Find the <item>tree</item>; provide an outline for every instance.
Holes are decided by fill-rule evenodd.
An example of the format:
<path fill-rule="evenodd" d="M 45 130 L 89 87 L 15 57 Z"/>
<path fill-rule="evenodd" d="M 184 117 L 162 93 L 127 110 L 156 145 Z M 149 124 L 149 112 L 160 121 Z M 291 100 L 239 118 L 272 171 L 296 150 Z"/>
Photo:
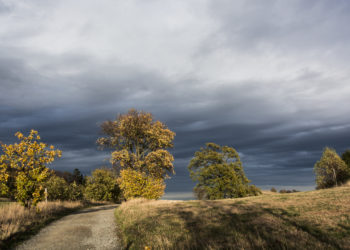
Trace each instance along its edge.
<path fill-rule="evenodd" d="M 79 169 L 75 168 L 73 171 L 73 175 L 72 173 L 73 179 L 73 183 L 74 181 L 77 185 L 81 185 L 84 184 L 84 177 L 80 171 Z"/>
<path fill-rule="evenodd" d="M 114 202 L 118 201 L 121 193 L 118 184 L 116 174 L 112 170 L 104 168 L 99 169 L 95 169 L 92 173 L 92 177 L 87 177 L 85 192 L 86 198 L 99 201 L 114 201 Z"/>
<path fill-rule="evenodd" d="M 62 178 L 69 184 L 73 182 L 74 180 L 73 174 L 67 171 L 61 172 L 63 171 L 56 170 L 52 170 L 52 171 L 54 175 Z"/>
<path fill-rule="evenodd" d="M 69 198 L 70 193 L 69 184 L 62 178 L 54 175 L 50 177 L 46 183 L 45 186 L 47 189 L 48 195 L 48 199 L 51 200 L 68 200 Z"/>
<path fill-rule="evenodd" d="M 106 121 L 101 125 L 102 131 L 106 136 L 98 139 L 97 143 L 103 147 L 109 147 L 115 150 L 111 155 L 111 163 L 120 175 L 118 181 L 125 196 L 130 198 L 141 197 L 146 197 L 160 198 L 164 191 L 165 187 L 164 178 L 170 178 L 168 174 L 174 174 L 173 157 L 167 149 L 173 147 L 172 143 L 175 133 L 168 129 L 162 122 L 153 120 L 152 114 L 132 109 L 126 114 L 119 115 L 115 121 Z M 141 179 L 143 184 L 147 182 L 148 192 L 140 192 Z M 154 190 L 154 194 L 149 194 L 150 190 Z M 160 187 L 164 190 L 162 192 L 158 191 Z M 135 173 L 134 179 L 130 173 Z M 154 183 L 155 187 L 151 188 Z M 132 190 L 139 190 L 134 192 Z"/>
<path fill-rule="evenodd" d="M 342 159 L 347 165 L 349 173 L 350 171 L 350 151 L 348 148 L 342 155 Z M 350 179 L 350 174 L 349 177 L 346 179 Z"/>
<path fill-rule="evenodd" d="M 349 168 L 350 168 L 350 151 L 348 148 L 342 155 L 342 160 L 346 163 Z"/>
<path fill-rule="evenodd" d="M 207 143 L 205 148 L 201 148 L 200 151 L 195 152 L 195 156 L 190 162 L 188 167 L 192 180 L 198 182 L 195 187 L 194 192 L 198 199 L 217 199 L 242 197 L 252 195 L 257 195 L 262 191 L 253 185 L 248 185 L 250 181 L 247 178 L 244 173 L 241 161 L 239 156 L 235 149 L 227 146 L 220 146 L 214 143 Z"/>
<path fill-rule="evenodd" d="M 52 170 L 54 175 L 55 175 L 64 179 L 68 184 L 73 184 L 71 183 L 76 182 L 77 185 L 81 185 L 84 184 L 84 177 L 80 171 L 79 169 L 75 168 L 73 171 L 73 173 L 67 172 L 69 171 L 64 171 L 64 172 L 56 170 Z"/>
<path fill-rule="evenodd" d="M 339 156 L 334 149 L 326 147 L 323 152 L 321 159 L 314 165 L 314 171 L 316 175 L 316 179 L 317 189 L 329 188 L 335 186 L 337 186 L 347 181 L 350 177 L 350 169 L 346 164 Z"/>
<path fill-rule="evenodd" d="M 8 145 L 4 144 L 1 145 L 3 153 L 0 158 L 0 193 L 9 197 L 14 197 L 26 207 L 34 206 L 42 199 L 42 195 L 44 190 L 43 185 L 49 176 L 50 172 L 46 165 L 54 161 L 54 159 L 61 156 L 61 150 L 55 150 L 53 146 L 48 147 L 48 145 L 40 141 L 41 139 L 37 131 L 31 130 L 28 136 L 26 138 L 22 133 L 18 132 L 15 135 L 21 142 Z"/>

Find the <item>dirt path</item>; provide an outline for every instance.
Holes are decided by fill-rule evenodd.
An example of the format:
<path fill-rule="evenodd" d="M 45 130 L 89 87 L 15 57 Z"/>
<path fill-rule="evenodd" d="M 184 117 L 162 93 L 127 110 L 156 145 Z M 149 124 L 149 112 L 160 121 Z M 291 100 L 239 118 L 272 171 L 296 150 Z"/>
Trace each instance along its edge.
<path fill-rule="evenodd" d="M 115 230 L 116 228 L 114 221 L 114 210 L 118 205 L 107 205 L 84 209 L 67 216 L 66 216 L 44 228 L 36 235 L 18 247 L 17 249 L 24 250 L 39 250 L 43 249 L 48 250 L 65 249 L 63 250 L 74 249 L 120 249 Z"/>

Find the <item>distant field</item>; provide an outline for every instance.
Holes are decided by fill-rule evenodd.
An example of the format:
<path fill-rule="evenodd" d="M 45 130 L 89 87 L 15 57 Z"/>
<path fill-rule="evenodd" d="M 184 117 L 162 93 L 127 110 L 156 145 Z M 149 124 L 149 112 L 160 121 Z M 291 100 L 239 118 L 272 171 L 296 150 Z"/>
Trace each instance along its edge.
<path fill-rule="evenodd" d="M 286 249 L 350 249 L 350 186 L 324 190 L 303 192 L 288 194 L 272 194 L 266 193 L 261 196 L 236 199 L 209 201 L 188 201 L 184 202 L 136 200 L 123 203 L 116 211 L 116 217 L 125 246 L 131 249 L 142 249 L 146 246 L 156 249 Z"/>

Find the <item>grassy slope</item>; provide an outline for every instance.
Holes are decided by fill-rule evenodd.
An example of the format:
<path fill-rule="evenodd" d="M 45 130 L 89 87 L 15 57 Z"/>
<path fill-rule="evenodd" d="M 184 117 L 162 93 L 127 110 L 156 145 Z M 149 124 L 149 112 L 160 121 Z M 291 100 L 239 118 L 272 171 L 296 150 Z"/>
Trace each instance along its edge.
<path fill-rule="evenodd" d="M 123 203 L 116 211 L 117 222 L 120 226 L 120 233 L 126 246 L 132 249 L 142 249 L 147 245 L 154 249 L 350 249 L 350 186 L 324 190 L 285 194 L 267 194 L 257 197 L 211 201 L 192 201 L 180 202 L 136 200 Z"/>

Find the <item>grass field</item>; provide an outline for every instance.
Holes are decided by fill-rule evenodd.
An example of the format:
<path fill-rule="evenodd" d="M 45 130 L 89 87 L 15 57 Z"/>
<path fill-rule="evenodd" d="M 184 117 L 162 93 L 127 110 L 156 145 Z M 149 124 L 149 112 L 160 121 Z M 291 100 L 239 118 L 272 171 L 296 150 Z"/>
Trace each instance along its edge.
<path fill-rule="evenodd" d="M 5 205 L 9 204 L 12 202 L 8 199 L 4 198 L 0 198 L 0 208 Z"/>
<path fill-rule="evenodd" d="M 211 201 L 188 201 L 182 202 L 162 201 L 133 200 L 122 204 L 115 213 L 121 236 L 124 242 L 124 246 L 133 249 L 142 249 L 146 246 L 156 249 L 350 249 L 350 185 L 331 189 L 285 194 L 276 194 L 266 193 L 257 197 Z"/>

